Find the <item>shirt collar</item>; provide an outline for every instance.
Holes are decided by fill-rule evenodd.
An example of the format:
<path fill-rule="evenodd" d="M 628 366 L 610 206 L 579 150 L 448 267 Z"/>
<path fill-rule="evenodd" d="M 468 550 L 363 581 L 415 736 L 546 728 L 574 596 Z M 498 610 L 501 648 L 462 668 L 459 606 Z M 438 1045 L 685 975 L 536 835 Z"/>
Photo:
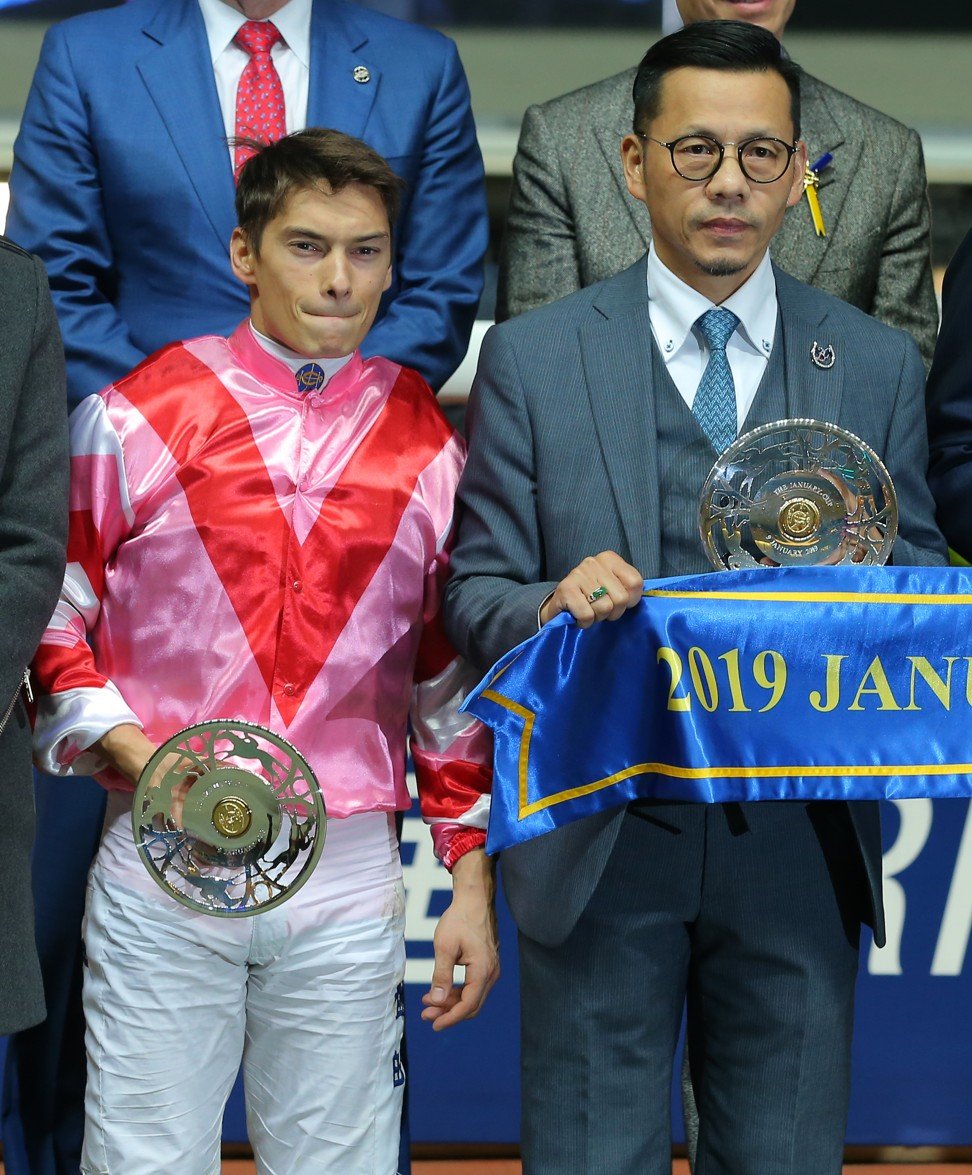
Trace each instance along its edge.
<path fill-rule="evenodd" d="M 310 50 L 310 31 L 312 0 L 288 0 L 290 1 L 271 18 L 289 48 L 305 68 L 309 68 Z M 221 0 L 198 0 L 205 24 L 211 59 L 214 63 L 231 43 L 239 29 L 248 20 L 243 14 L 235 10 Z"/>
<path fill-rule="evenodd" d="M 352 354 L 336 358 L 324 358 L 310 359 L 293 351 L 259 332 L 250 321 L 249 328 L 251 335 L 260 348 L 277 360 L 285 364 L 294 373 L 309 363 L 313 362 L 322 368 L 325 374 L 325 384 L 351 360 Z"/>
<path fill-rule="evenodd" d="M 684 282 L 661 262 L 652 243 L 649 248 L 647 270 L 649 306 L 652 329 L 665 361 L 673 357 L 687 341 L 698 318 L 715 303 Z M 776 329 L 777 305 L 775 278 L 768 250 L 749 279 L 721 305 L 735 313 L 741 321 L 736 333 L 752 350 L 766 358 L 771 354 Z"/>

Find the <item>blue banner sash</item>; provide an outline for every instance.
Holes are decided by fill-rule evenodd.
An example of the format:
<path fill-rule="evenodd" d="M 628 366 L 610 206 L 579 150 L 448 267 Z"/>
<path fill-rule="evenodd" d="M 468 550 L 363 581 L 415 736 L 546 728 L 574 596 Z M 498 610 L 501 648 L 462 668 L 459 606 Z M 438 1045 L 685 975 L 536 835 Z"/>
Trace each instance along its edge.
<path fill-rule="evenodd" d="M 494 786 L 487 850 L 493 853 L 589 814 L 642 797 L 714 802 L 772 799 L 855 799 L 972 797 L 972 608 L 972 569 L 871 567 L 758 569 L 645 582 L 644 599 L 621 619 L 582 630 L 565 614 L 500 660 L 463 705 L 495 731 Z"/>

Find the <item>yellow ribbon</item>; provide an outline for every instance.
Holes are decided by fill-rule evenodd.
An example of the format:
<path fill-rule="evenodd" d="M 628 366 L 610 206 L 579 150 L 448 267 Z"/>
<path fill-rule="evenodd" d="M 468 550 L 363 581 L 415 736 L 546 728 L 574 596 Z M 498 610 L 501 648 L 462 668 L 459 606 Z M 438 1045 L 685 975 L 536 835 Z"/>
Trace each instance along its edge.
<path fill-rule="evenodd" d="M 812 170 L 808 164 L 805 171 L 804 180 L 804 189 L 810 209 L 815 230 L 817 237 L 823 237 L 827 235 L 817 191 L 819 180 L 817 173 Z"/>

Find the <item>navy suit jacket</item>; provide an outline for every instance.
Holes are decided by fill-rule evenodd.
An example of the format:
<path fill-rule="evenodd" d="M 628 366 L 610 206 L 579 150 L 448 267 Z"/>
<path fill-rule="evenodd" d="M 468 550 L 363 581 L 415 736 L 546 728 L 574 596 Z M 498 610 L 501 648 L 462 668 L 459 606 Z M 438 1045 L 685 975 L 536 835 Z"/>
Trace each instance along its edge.
<path fill-rule="evenodd" d="M 19 245 L 40 255 L 47 268 L 68 358 L 69 396 L 74 402 L 126 373 L 146 355 L 173 340 L 208 333 L 229 334 L 248 311 L 248 293 L 230 272 L 228 247 L 235 220 L 232 170 L 202 16 L 196 0 L 132 0 L 122 6 L 74 17 L 47 32 L 15 148 L 7 232 Z M 407 184 L 397 229 L 393 281 L 362 351 L 380 354 L 417 369 L 436 388 L 446 381 L 465 353 L 481 290 L 488 229 L 483 172 L 464 74 L 454 44 L 442 35 L 339 0 L 314 0 L 307 124 L 327 126 L 361 138 L 382 154 Z M 352 72 L 365 65 L 371 80 L 358 83 Z"/>
<path fill-rule="evenodd" d="M 966 559 L 972 559 L 972 346 L 968 335 L 972 317 L 972 234 L 971 230 L 950 262 L 944 279 L 942 325 L 927 386 L 927 400 L 930 455 L 929 483 L 936 501 L 938 522 L 952 547 Z"/>
<path fill-rule="evenodd" d="M 649 579 L 661 574 L 661 515 L 645 257 L 621 274 L 493 328 L 484 341 L 470 403 L 469 454 L 459 488 L 460 522 L 444 604 L 445 626 L 456 648 L 482 671 L 537 629 L 538 606 L 564 576 L 588 555 L 614 549 Z M 832 421 L 866 440 L 882 457 L 896 486 L 901 522 L 892 557 L 897 564 L 945 564 L 945 551 L 925 478 L 927 464 L 922 361 L 911 337 L 776 269 L 775 274 L 783 337 L 787 415 Z M 611 852 L 624 809 L 612 809 L 559 828 L 502 854 L 505 887 L 516 922 L 527 936 L 548 946 L 564 941 L 587 904 Z M 849 805 L 868 880 L 869 918 L 879 944 L 884 942 L 879 811 L 876 802 Z M 816 341 L 833 345 L 838 360 L 825 371 L 811 363 L 811 345 Z M 747 419 L 746 428 L 766 421 Z"/>

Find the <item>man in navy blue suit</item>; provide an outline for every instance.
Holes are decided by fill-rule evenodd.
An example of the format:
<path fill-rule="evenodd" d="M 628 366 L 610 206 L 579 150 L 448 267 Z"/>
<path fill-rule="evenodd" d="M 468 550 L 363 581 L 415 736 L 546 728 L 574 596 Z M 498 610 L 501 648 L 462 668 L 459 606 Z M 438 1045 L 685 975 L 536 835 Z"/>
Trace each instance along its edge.
<path fill-rule="evenodd" d="M 969 342 L 969 324 L 972 319 L 972 234 L 970 230 L 950 262 L 944 278 L 941 329 L 926 390 L 930 455 L 928 481 L 936 501 L 938 524 L 952 548 L 967 560 L 972 559 L 972 511 L 969 504 L 972 487 L 972 347 Z"/>
<path fill-rule="evenodd" d="M 7 232 L 17 243 L 41 256 L 47 267 L 68 361 L 68 397 L 72 405 L 121 376 L 160 346 L 178 338 L 232 331 L 249 312 L 245 291 L 232 277 L 227 246 L 235 223 L 233 154 L 226 141 L 237 131 L 237 88 L 249 59 L 235 38 L 244 22 L 272 20 L 281 37 L 269 52 L 284 95 L 286 131 L 322 124 L 365 139 L 406 182 L 396 234 L 392 282 L 361 351 L 385 356 L 418 370 L 435 389 L 442 385 L 464 355 L 479 299 L 488 229 L 482 168 L 464 75 L 454 44 L 442 35 L 336 0 L 132 0 L 126 4 L 76 17 L 48 31 L 16 144 Z M 3 1124 L 7 1169 L 13 1175 L 58 1175 L 79 1170 L 84 1075 L 80 997 L 80 925 L 85 873 L 98 842 L 104 800 L 98 785 L 73 780 L 71 788 L 40 778 L 37 811 L 44 831 L 34 864 L 40 950 L 49 1012 L 48 1022 L 11 1040 L 5 1076 Z"/>
<path fill-rule="evenodd" d="M 97 391 L 168 341 L 207 332 L 230 333 L 247 312 L 245 298 L 230 272 L 227 244 L 234 226 L 232 162 L 226 139 L 234 133 L 236 85 L 248 59 L 233 37 L 244 21 L 272 18 L 282 37 L 271 53 L 283 85 L 288 132 L 310 124 L 328 126 L 366 140 L 407 183 L 396 244 L 393 280 L 364 349 L 417 369 L 434 388 L 441 386 L 463 358 L 481 290 L 487 223 L 482 167 L 464 75 L 453 42 L 435 32 L 336 0 L 133 0 L 125 5 L 80 16 L 53 27 L 46 37 L 15 150 L 7 235 L 41 257 L 47 267 L 68 357 L 71 399 Z"/>

